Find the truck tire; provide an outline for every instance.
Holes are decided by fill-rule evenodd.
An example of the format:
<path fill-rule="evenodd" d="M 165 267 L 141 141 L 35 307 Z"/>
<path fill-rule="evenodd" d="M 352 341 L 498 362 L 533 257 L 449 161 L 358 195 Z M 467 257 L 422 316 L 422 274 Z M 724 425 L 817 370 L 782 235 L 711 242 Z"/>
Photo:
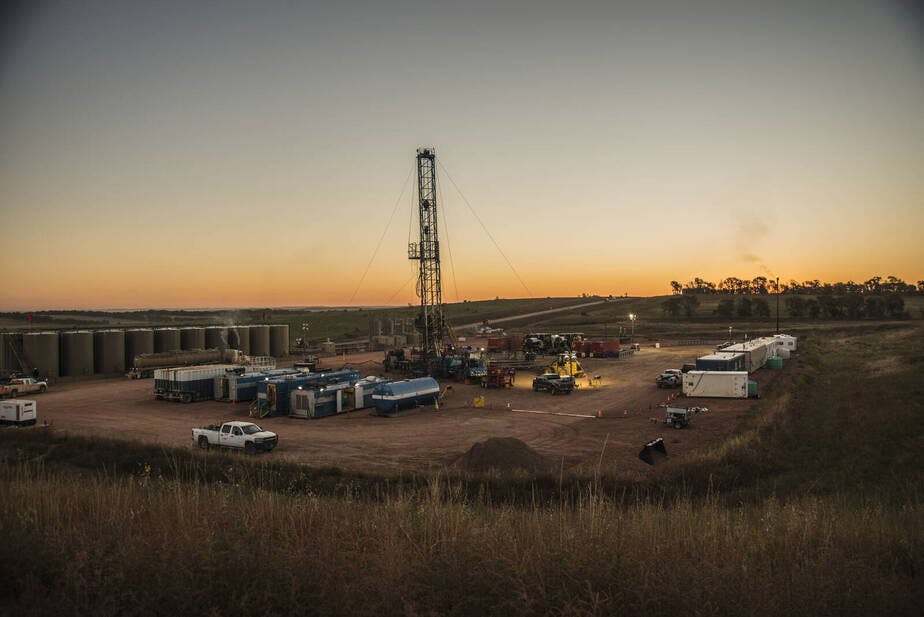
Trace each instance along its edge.
<path fill-rule="evenodd" d="M 40 388 L 40 393 L 44 393 L 47 392 L 47 386 L 43 385 Z"/>
<path fill-rule="evenodd" d="M 16 398 L 18 394 L 18 390 L 13 389 L 10 392 L 9 398 Z"/>
<path fill-rule="evenodd" d="M 254 443 L 252 442 L 246 442 L 244 448 L 245 453 L 248 454 L 252 455 L 256 453 L 256 449 Z"/>
<path fill-rule="evenodd" d="M 198 444 L 199 448 L 207 450 L 209 449 L 210 445 L 207 437 L 203 435 L 201 435 L 198 440 Z"/>
<path fill-rule="evenodd" d="M 184 393 L 181 398 L 182 403 L 187 404 L 192 402 L 192 394 L 188 393 Z"/>

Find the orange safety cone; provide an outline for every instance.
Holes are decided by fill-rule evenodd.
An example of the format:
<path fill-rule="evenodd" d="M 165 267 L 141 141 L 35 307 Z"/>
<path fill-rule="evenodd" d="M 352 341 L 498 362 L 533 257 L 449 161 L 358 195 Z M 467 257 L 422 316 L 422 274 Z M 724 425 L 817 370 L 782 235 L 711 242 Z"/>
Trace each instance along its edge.
<path fill-rule="evenodd" d="M 623 418 L 624 417 L 628 417 L 629 413 L 628 415 L 628 410 L 624 410 Z"/>
<path fill-rule="evenodd" d="M 512 410 L 511 405 L 512 404 L 508 402 L 506 405 L 507 412 Z"/>
<path fill-rule="evenodd" d="M 602 410 L 598 410 L 596 416 L 598 418 L 602 418 L 603 416 Z"/>

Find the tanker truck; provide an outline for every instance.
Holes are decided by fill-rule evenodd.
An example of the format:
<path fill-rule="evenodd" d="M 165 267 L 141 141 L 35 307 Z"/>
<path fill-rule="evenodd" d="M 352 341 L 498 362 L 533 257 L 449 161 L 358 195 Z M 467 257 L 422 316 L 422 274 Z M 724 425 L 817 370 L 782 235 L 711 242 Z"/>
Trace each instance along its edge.
<path fill-rule="evenodd" d="M 206 349 L 142 354 L 135 356 L 131 370 L 127 373 L 127 377 L 134 379 L 149 378 L 154 376 L 154 371 L 158 369 L 197 365 L 222 363 L 243 365 L 260 366 L 266 368 L 275 368 L 275 363 L 271 358 L 257 357 L 250 357 L 235 349 Z"/>

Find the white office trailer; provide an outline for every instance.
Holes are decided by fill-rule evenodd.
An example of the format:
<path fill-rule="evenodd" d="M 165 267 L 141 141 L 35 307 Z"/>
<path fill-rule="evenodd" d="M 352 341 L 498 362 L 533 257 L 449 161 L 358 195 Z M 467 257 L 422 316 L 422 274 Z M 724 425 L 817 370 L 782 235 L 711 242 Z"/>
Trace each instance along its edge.
<path fill-rule="evenodd" d="M 766 363 L 767 358 L 772 356 L 770 352 L 771 345 L 764 339 L 754 339 L 756 340 L 747 341 L 726 347 L 721 351 L 732 353 L 744 353 L 747 358 L 746 368 L 749 373 L 757 370 L 763 367 Z"/>
<path fill-rule="evenodd" d="M 684 395 L 690 397 L 748 398 L 748 373 L 744 371 L 690 371 L 683 374 L 682 389 Z"/>

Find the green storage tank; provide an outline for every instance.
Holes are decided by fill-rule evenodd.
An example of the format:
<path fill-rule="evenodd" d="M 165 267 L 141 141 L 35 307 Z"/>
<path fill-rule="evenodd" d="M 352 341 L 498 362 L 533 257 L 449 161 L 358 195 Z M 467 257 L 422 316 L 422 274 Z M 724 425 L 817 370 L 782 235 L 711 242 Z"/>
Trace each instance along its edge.
<path fill-rule="evenodd" d="M 769 369 L 774 369 L 778 370 L 783 368 L 783 359 L 779 357 L 772 357 L 767 359 L 767 364 L 766 364 Z"/>
<path fill-rule="evenodd" d="M 747 384 L 748 392 L 748 398 L 758 398 L 757 382 L 753 380 L 748 380 Z"/>

